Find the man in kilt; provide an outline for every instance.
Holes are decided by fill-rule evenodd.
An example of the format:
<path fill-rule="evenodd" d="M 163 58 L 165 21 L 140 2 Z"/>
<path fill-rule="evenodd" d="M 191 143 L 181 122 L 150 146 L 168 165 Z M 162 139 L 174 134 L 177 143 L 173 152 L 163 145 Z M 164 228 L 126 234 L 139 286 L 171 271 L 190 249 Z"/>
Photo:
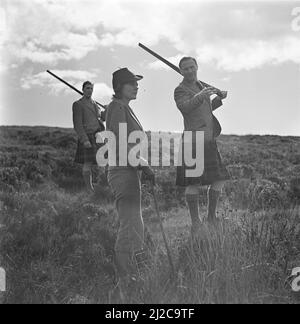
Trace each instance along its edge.
<path fill-rule="evenodd" d="M 227 92 L 221 91 L 212 87 L 205 88 L 201 82 L 197 78 L 198 65 L 195 59 L 191 57 L 183 57 L 179 64 L 180 71 L 184 78 L 174 92 L 174 97 L 176 104 L 184 119 L 184 131 L 192 131 L 192 141 L 191 146 L 193 155 L 195 155 L 196 146 L 195 135 L 196 131 L 204 131 L 204 170 L 202 175 L 198 177 L 188 177 L 186 172 L 189 168 L 184 163 L 183 154 L 184 150 L 183 143 L 180 151 L 182 164 L 177 167 L 176 185 L 186 187 L 185 194 L 186 201 L 192 221 L 192 234 L 197 233 L 201 223 L 199 215 L 199 192 L 200 186 L 208 185 L 208 190 L 207 194 L 208 198 L 207 219 L 211 224 L 217 222 L 216 209 L 218 200 L 224 181 L 229 179 L 230 177 L 228 172 L 222 163 L 221 157 L 217 147 L 216 138 L 221 133 L 221 127 L 218 121 L 211 112 L 222 105 L 222 99 L 227 98 Z M 213 95 L 217 95 L 213 100 L 209 97 Z"/>
<path fill-rule="evenodd" d="M 77 150 L 75 156 L 75 162 L 83 165 L 82 172 L 85 185 L 89 192 L 94 192 L 94 189 L 92 179 L 92 166 L 97 165 L 96 158 L 96 153 L 100 146 L 96 142 L 96 133 L 106 130 L 103 122 L 105 119 L 105 114 L 100 112 L 98 106 L 92 98 L 93 88 L 93 84 L 89 81 L 85 81 L 82 87 L 83 97 L 77 101 L 73 103 L 72 109 L 73 113 L 73 122 L 74 128 L 78 136 Z"/>

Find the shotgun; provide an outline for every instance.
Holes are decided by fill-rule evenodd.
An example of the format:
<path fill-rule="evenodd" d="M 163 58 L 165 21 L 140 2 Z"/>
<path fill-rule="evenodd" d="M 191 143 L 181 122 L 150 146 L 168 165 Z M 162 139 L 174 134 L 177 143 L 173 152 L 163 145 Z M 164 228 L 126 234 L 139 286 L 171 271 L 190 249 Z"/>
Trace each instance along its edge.
<path fill-rule="evenodd" d="M 167 65 L 175 71 L 180 74 L 181 74 L 179 67 L 178 67 L 167 60 L 158 54 L 147 47 L 141 43 L 137 44 L 143 49 L 161 61 Z M 222 97 L 222 91 L 217 88 L 214 87 L 202 81 L 200 81 L 204 86 L 205 87 L 212 87 L 216 89 L 217 89 L 219 95 L 220 94 Z"/>
<path fill-rule="evenodd" d="M 76 92 L 83 96 L 83 92 L 82 92 L 64 80 L 56 75 L 52 72 L 49 70 L 45 71 L 60 81 L 65 84 Z M 105 106 L 101 104 L 96 101 L 95 101 L 97 105 L 104 109 L 106 109 L 106 106 Z"/>

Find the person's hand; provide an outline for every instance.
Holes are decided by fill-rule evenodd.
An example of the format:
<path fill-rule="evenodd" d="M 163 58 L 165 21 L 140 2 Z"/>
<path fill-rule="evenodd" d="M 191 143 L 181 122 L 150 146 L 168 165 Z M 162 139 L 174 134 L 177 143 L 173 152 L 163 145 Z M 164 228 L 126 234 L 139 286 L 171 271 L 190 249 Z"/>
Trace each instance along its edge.
<path fill-rule="evenodd" d="M 104 143 L 102 136 L 102 132 L 97 132 L 95 135 L 96 142 L 97 144 L 101 144 Z"/>
<path fill-rule="evenodd" d="M 216 88 L 212 87 L 208 87 L 206 88 L 205 88 L 198 93 L 197 96 L 203 100 L 204 99 L 207 97 L 211 97 L 210 96 L 218 93 L 218 90 Z"/>
<path fill-rule="evenodd" d="M 92 146 L 90 142 L 89 141 L 85 141 L 83 145 L 84 145 L 84 148 L 88 149 L 92 148 Z"/>
<path fill-rule="evenodd" d="M 142 174 L 143 180 L 150 181 L 155 187 L 155 174 L 151 168 L 150 166 L 146 166 L 142 168 L 143 176 Z"/>
<path fill-rule="evenodd" d="M 228 92 L 226 91 L 220 91 L 218 94 L 218 95 L 222 100 L 226 98 L 227 98 L 227 96 Z"/>

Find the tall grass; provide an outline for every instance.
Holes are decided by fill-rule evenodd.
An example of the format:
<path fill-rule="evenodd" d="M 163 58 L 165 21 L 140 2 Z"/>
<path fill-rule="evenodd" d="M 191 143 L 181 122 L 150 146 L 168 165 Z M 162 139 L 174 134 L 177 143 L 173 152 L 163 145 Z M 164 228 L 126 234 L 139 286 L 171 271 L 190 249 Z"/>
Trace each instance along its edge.
<path fill-rule="evenodd" d="M 204 222 L 198 236 L 191 240 L 189 216 L 185 206 L 184 189 L 175 187 L 175 167 L 155 169 L 158 181 L 157 195 L 175 265 L 176 278 L 171 278 L 168 260 L 153 207 L 152 195 L 143 187 L 143 215 L 146 226 L 147 245 L 150 251 L 150 261 L 140 283 L 125 302 L 134 303 L 299 303 L 299 295 L 292 293 L 289 278 L 292 268 L 300 266 L 300 179 L 299 175 L 300 153 L 299 138 L 272 136 L 232 136 L 219 137 L 221 154 L 232 175 L 232 180 L 225 185 L 219 208 L 219 217 L 225 219 L 218 228 L 211 228 Z M 76 146 L 76 136 L 72 130 L 46 127 L 0 127 L 0 266 L 5 268 L 7 273 L 7 291 L 4 297 L 6 303 L 114 303 L 110 293 L 116 283 L 116 275 L 113 260 L 118 221 L 110 190 L 105 185 L 98 170 L 94 170 L 97 183 L 95 197 L 91 198 L 84 193 L 80 167 L 72 162 Z M 200 194 L 201 215 L 205 215 L 207 202 L 206 191 L 202 190 Z"/>
<path fill-rule="evenodd" d="M 289 276 L 293 262 L 299 253 L 299 210 L 281 211 L 265 211 L 252 215 L 246 212 L 241 215 L 231 215 L 231 221 L 224 221 L 218 229 L 208 227 L 204 225 L 197 239 L 184 245 L 180 252 L 179 265 L 182 275 L 182 287 L 183 300 L 200 303 L 251 303 L 274 302 L 287 302 L 289 298 L 289 292 L 284 279 Z"/>
<path fill-rule="evenodd" d="M 189 236 L 189 221 L 185 208 L 177 208 L 164 213 L 166 231 L 171 243 L 172 252 L 176 265 L 176 278 L 171 281 L 168 261 L 157 225 L 153 216 L 146 224 L 155 244 L 152 251 L 149 271 L 144 274 L 142 285 L 127 301 L 137 303 L 257 303 L 294 302 L 290 287 L 285 282 L 292 269 L 300 259 L 300 231 L 299 208 L 288 210 L 263 210 L 251 213 L 247 211 L 228 211 L 222 216 L 230 219 L 216 228 L 210 227 L 204 223 L 198 237 L 192 240 Z M 83 193 L 69 194 L 54 186 L 47 185 L 36 190 L 10 193 L 0 191 L 1 212 L 1 240 L 2 262 L 8 273 L 8 290 L 4 302 L 11 303 L 103 303 L 114 302 L 109 299 L 109 292 L 115 284 L 115 272 L 113 264 L 114 251 L 113 250 L 118 224 L 114 206 L 109 203 L 104 204 L 91 200 Z"/>

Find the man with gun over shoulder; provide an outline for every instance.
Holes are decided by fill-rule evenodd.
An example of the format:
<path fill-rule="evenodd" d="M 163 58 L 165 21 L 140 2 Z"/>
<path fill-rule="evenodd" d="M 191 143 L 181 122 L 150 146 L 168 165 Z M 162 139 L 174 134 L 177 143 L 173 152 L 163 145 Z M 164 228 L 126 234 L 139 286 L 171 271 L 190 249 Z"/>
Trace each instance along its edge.
<path fill-rule="evenodd" d="M 83 94 L 82 98 L 74 102 L 72 107 L 74 128 L 78 136 L 78 140 L 77 149 L 75 157 L 75 162 L 83 165 L 82 172 L 85 185 L 89 192 L 94 192 L 94 189 L 92 179 L 92 166 L 97 165 L 96 158 L 96 153 L 99 148 L 99 144 L 96 143 L 96 134 L 106 129 L 103 123 L 105 119 L 105 111 L 100 113 L 99 109 L 96 103 L 92 98 L 93 88 L 93 84 L 89 81 L 84 81 L 82 88 Z"/>
<path fill-rule="evenodd" d="M 186 177 L 186 171 L 188 168 L 184 163 L 184 159 L 182 159 L 182 165 L 177 167 L 177 174 L 176 183 L 177 185 L 186 187 L 185 194 L 186 201 L 192 221 L 192 234 L 196 234 L 201 226 L 199 214 L 199 186 L 209 185 L 207 193 L 208 201 L 207 220 L 211 223 L 215 224 L 217 220 L 216 213 L 216 209 L 218 200 L 224 181 L 231 177 L 222 162 L 218 149 L 216 141 L 217 136 L 221 133 L 221 127 L 218 121 L 212 112 L 222 105 L 222 100 L 227 97 L 227 92 L 219 90 L 213 87 L 205 85 L 197 78 L 198 65 L 196 60 L 191 57 L 183 57 L 179 64 L 180 72 L 183 76 L 183 80 L 177 87 L 174 92 L 174 97 L 177 107 L 180 111 L 184 120 L 184 131 L 192 131 L 193 136 L 192 143 L 192 153 L 196 148 L 195 131 L 204 131 L 204 169 L 203 174 L 199 177 Z M 217 95 L 213 100 L 209 97 L 213 95 Z"/>

